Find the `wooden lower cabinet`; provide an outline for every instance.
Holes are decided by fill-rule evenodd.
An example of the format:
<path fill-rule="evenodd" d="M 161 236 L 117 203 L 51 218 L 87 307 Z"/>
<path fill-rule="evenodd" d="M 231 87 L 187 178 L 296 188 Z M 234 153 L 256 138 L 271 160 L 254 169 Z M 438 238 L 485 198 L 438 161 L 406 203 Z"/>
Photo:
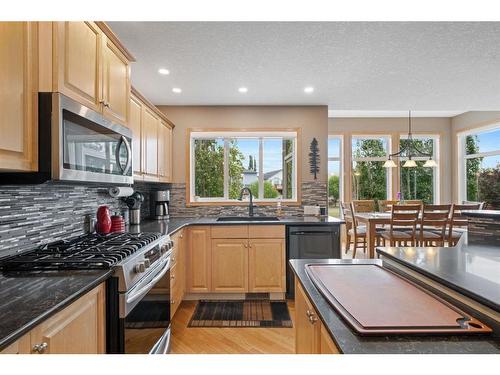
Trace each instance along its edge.
<path fill-rule="evenodd" d="M 186 280 L 186 262 L 184 229 L 182 229 L 171 236 L 174 243 L 171 259 L 173 263 L 173 267 L 170 274 L 171 308 L 171 317 L 173 317 L 184 297 L 186 286 L 185 288 Z"/>
<path fill-rule="evenodd" d="M 210 226 L 194 226 L 188 229 L 188 239 L 187 237 L 188 247 L 187 278 L 187 288 L 190 293 L 208 292 L 211 291 L 211 253 Z"/>
<path fill-rule="evenodd" d="M 249 265 L 248 270 L 249 288 L 249 292 L 286 292 L 285 259 L 285 240 L 278 238 L 268 238 L 264 239 L 249 239 Z"/>
<path fill-rule="evenodd" d="M 212 264 L 212 291 L 217 292 L 244 292 L 248 291 L 248 245 L 246 239 L 213 239 L 211 248 L 212 252 L 211 258 Z"/>
<path fill-rule="evenodd" d="M 338 354 L 339 351 L 320 319 L 316 311 L 312 305 L 299 282 L 296 279 L 295 284 L 295 326 L 296 354 Z"/>
<path fill-rule="evenodd" d="M 44 321 L 27 334 L 3 350 L 1 354 L 12 354 L 16 353 L 23 354 L 33 353 L 44 354 L 96 354 L 105 353 L 106 349 L 105 324 L 105 285 L 101 284 L 53 316 Z"/>

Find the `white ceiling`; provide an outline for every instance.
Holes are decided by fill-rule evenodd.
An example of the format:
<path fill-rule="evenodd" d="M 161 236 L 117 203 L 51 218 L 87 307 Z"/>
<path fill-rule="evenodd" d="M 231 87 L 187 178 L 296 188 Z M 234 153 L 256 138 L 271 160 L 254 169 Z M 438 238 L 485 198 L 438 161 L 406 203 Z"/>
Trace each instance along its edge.
<path fill-rule="evenodd" d="M 465 22 L 418 23 L 414 22 L 218 22 L 109 22 L 110 26 L 137 59 L 132 68 L 132 84 L 155 104 L 180 105 L 267 105 L 327 104 L 331 111 L 360 116 L 360 111 L 379 112 L 386 115 L 401 113 L 409 109 L 440 115 L 456 114 L 469 110 L 500 110 L 500 22 L 469 23 Z M 162 67 L 169 69 L 170 75 L 162 76 L 156 71 Z M 302 91 L 307 86 L 313 86 L 316 90 L 309 96 Z M 247 94 L 240 94 L 237 89 L 242 86 L 249 88 Z M 173 94 L 172 87 L 182 88 L 182 94 Z"/>

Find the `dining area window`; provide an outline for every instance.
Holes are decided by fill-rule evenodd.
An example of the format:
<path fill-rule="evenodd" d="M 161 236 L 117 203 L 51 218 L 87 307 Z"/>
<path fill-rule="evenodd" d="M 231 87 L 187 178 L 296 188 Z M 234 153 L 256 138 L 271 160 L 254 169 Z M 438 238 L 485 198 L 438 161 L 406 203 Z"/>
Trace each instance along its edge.
<path fill-rule="evenodd" d="M 500 209 L 500 124 L 496 124 L 482 129 L 460 133 L 458 136 L 459 150 L 459 195 L 462 201 L 475 202 L 484 202 L 488 208 L 495 209 Z"/>
<path fill-rule="evenodd" d="M 390 148 L 390 136 L 366 136 L 352 136 L 352 197 L 357 200 L 370 199 L 382 200 L 390 196 L 390 170 L 384 167 L 384 162 L 386 161 Z"/>

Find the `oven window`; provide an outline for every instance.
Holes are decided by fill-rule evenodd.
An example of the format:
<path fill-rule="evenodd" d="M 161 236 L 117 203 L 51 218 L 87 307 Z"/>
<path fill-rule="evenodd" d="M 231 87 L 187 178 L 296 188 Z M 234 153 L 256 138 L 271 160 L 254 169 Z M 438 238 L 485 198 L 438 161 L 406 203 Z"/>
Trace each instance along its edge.
<path fill-rule="evenodd" d="M 156 285 L 133 309 L 127 316 L 124 321 L 125 335 L 125 353 L 132 354 L 146 354 L 150 352 L 170 328 L 170 289 L 169 285 L 170 277 L 170 272 L 168 272 Z"/>
<path fill-rule="evenodd" d="M 127 164 L 128 151 L 124 142 L 121 142 L 121 135 L 109 129 L 99 125 L 68 111 L 63 111 L 63 168 L 79 171 L 93 172 L 118 175 L 124 175 L 122 168 Z M 125 174 L 131 175 L 131 167 Z"/>

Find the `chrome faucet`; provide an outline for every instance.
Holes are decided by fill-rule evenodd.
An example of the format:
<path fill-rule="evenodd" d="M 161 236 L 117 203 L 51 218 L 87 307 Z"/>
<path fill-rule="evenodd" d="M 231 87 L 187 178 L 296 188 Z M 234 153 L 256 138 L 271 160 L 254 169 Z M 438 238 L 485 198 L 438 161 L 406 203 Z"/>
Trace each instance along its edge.
<path fill-rule="evenodd" d="M 240 201 L 242 201 L 243 195 L 245 191 L 248 192 L 249 196 L 250 196 L 249 207 L 249 216 L 253 218 L 254 214 L 253 207 L 254 209 L 253 202 L 253 195 L 251 191 L 248 187 L 243 187 L 240 192 L 240 195 L 238 199 Z"/>

